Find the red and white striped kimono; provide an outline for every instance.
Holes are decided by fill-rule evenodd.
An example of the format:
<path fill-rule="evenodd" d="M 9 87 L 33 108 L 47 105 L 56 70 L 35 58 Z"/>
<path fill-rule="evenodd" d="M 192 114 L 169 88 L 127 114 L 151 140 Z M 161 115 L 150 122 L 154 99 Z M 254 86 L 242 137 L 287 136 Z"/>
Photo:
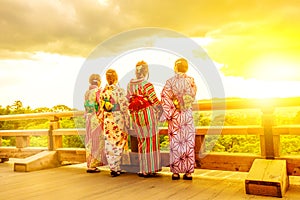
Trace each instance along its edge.
<path fill-rule="evenodd" d="M 162 118 L 168 119 L 168 132 L 170 144 L 170 168 L 171 172 L 176 173 L 193 173 L 194 171 L 195 157 L 194 153 L 195 141 L 195 131 L 192 113 L 192 103 L 195 97 L 197 89 L 193 78 L 188 76 L 183 73 L 177 73 L 175 76 L 167 80 L 161 94 L 161 100 L 164 112 Z"/>
<path fill-rule="evenodd" d="M 153 173 L 157 172 L 161 170 L 160 155 L 160 147 L 158 129 L 158 118 L 156 110 L 156 106 L 160 106 L 160 102 L 157 97 L 154 88 L 152 84 L 142 78 L 143 79 L 132 79 L 129 83 L 127 89 L 127 97 L 129 100 L 129 108 L 133 123 L 133 127 L 137 135 L 138 143 L 138 148 L 140 168 L 140 173 Z"/>

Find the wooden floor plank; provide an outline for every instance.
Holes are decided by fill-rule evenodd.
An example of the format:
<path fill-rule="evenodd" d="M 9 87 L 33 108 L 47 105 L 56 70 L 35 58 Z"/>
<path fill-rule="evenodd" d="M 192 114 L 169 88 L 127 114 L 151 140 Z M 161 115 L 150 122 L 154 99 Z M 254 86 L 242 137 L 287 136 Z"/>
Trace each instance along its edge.
<path fill-rule="evenodd" d="M 142 178 L 134 174 L 127 173 L 115 178 L 110 177 L 109 171 L 105 168 L 101 168 L 102 172 L 95 174 L 90 174 L 86 173 L 85 165 L 75 165 L 31 172 L 13 172 L 12 166 L 7 163 L 0 163 L 0 176 L 1 180 L 0 185 L 0 199 L 11 200 L 27 199 L 34 200 L 61 200 L 80 200 L 99 199 L 107 200 L 140 199 L 147 200 L 158 199 L 183 200 L 187 199 L 192 200 L 221 200 L 261 199 L 269 200 L 278 198 L 250 195 L 245 194 L 244 186 L 244 178 L 248 174 L 238 172 L 232 176 L 232 172 L 205 170 L 196 170 L 193 181 L 186 181 L 181 179 L 177 181 L 172 181 L 170 173 L 166 170 L 158 175 L 160 177 L 150 178 Z M 287 192 L 282 199 L 300 199 L 300 181 L 296 184 L 292 184 Z"/>

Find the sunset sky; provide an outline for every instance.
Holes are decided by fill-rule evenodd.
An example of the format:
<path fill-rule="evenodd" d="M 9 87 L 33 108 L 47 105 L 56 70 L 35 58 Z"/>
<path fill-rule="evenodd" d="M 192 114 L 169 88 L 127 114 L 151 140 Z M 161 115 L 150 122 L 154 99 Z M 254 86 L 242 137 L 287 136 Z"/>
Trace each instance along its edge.
<path fill-rule="evenodd" d="M 153 27 L 175 31 L 188 37 L 199 44 L 213 61 L 222 80 L 226 97 L 249 97 L 254 98 L 300 96 L 300 16 L 299 11 L 300 1 L 296 0 L 203 0 L 192 0 L 188 1 L 176 0 L 169 1 L 153 0 L 149 1 L 131 0 L 34 0 L 27 1 L 15 0 L 2 0 L 0 8 L 0 21 L 1 27 L 0 44 L 0 105 L 4 106 L 13 104 L 15 100 L 21 100 L 25 106 L 29 106 L 33 108 L 44 106 L 51 107 L 58 104 L 64 104 L 73 108 L 73 96 L 75 83 L 79 73 L 86 59 L 98 45 L 121 33 L 144 27 Z M 121 45 L 115 47 L 117 52 L 121 47 L 127 48 L 134 43 L 139 41 L 122 41 Z M 198 99 L 210 98 L 201 88 L 198 92 Z M 123 63 L 132 66 L 125 66 L 133 69 L 135 64 L 140 58 Z M 172 68 L 175 60 L 170 60 L 166 63 Z M 112 56 L 109 51 L 103 58 Z M 156 37 L 156 43 L 164 38 Z"/>

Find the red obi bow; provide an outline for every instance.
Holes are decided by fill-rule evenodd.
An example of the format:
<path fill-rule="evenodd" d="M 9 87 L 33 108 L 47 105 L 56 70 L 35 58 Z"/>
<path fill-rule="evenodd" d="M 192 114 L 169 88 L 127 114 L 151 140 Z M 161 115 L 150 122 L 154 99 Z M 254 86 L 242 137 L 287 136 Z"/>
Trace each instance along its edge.
<path fill-rule="evenodd" d="M 139 110 L 147 107 L 151 105 L 150 104 L 148 100 L 142 96 L 136 95 L 131 97 L 129 103 L 130 101 L 129 107 L 128 107 L 130 111 L 137 111 Z"/>

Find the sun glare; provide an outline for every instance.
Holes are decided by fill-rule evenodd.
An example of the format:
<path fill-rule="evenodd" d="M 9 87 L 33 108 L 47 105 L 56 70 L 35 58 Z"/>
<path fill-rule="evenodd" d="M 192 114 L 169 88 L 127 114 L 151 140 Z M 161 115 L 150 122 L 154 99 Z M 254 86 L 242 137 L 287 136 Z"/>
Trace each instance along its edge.
<path fill-rule="evenodd" d="M 300 71 L 296 61 L 286 56 L 287 57 L 272 55 L 274 56 L 266 56 L 255 61 L 251 64 L 252 66 L 252 76 L 260 80 L 296 80 Z"/>
<path fill-rule="evenodd" d="M 107 0 L 97 0 L 100 5 L 104 6 L 108 6 L 109 5 L 109 1 Z"/>

